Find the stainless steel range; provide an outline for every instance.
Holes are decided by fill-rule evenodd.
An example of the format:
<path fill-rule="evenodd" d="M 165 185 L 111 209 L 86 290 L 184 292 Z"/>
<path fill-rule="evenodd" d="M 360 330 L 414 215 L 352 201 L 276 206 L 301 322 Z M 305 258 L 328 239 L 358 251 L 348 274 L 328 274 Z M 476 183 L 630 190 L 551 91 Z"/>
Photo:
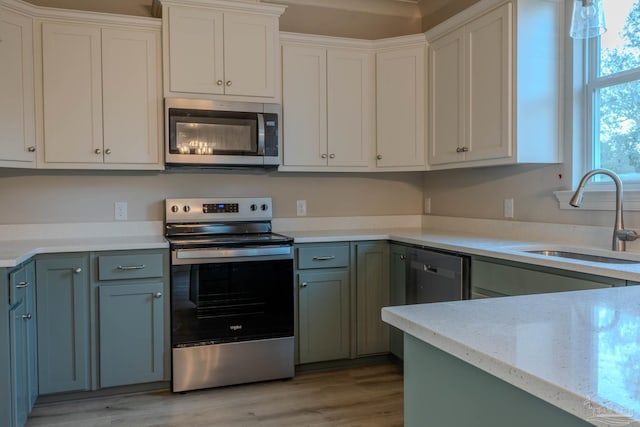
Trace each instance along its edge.
<path fill-rule="evenodd" d="M 249 382 L 292 377 L 294 373 L 293 268 L 292 239 L 272 232 L 272 203 L 270 198 L 199 198 L 195 199 L 166 199 L 166 236 L 170 243 L 171 255 L 172 388 L 174 392 Z"/>

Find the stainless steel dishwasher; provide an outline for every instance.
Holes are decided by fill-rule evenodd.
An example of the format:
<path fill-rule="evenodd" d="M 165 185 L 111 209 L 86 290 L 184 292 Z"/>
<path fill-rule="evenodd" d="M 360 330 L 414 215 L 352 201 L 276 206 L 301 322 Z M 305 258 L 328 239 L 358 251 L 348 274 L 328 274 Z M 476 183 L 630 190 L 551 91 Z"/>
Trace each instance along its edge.
<path fill-rule="evenodd" d="M 451 301 L 469 299 L 470 291 L 469 268 L 470 263 L 469 257 L 458 254 L 421 248 L 410 248 L 408 255 L 409 265 L 408 265 L 406 289 L 406 304 L 412 304 Z"/>

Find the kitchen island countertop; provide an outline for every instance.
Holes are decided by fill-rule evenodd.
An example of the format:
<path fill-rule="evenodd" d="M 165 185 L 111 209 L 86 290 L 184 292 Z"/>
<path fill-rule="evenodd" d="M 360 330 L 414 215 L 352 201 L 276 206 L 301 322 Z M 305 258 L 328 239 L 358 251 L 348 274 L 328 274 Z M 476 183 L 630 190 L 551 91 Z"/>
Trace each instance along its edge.
<path fill-rule="evenodd" d="M 583 420 L 596 425 L 640 425 L 640 307 L 640 286 L 628 287 L 416 305 L 389 307 L 382 309 L 383 320 L 420 340 L 551 404 Z"/>

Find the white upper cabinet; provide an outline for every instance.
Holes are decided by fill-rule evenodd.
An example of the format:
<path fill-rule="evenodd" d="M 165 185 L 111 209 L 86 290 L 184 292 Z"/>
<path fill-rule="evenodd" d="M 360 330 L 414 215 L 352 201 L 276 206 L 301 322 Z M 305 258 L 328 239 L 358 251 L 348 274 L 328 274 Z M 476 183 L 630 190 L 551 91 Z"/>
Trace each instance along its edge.
<path fill-rule="evenodd" d="M 274 5 L 242 3 L 232 3 L 228 1 L 204 0 L 181 1 L 161 0 L 163 21 L 164 45 L 165 96 L 210 97 L 233 100 L 247 100 L 265 98 L 273 100 L 279 96 L 278 72 L 280 59 L 278 45 L 279 16 L 283 13 L 285 7 Z"/>
<path fill-rule="evenodd" d="M 425 135 L 425 43 L 421 42 L 415 45 L 386 48 L 376 53 L 376 98 L 377 116 L 376 168 L 383 170 L 425 170 L 426 164 Z"/>
<path fill-rule="evenodd" d="M 522 163 L 555 163 L 561 161 L 563 101 L 563 83 L 564 3 L 560 0 L 483 0 L 426 33 L 429 44 L 428 97 L 428 123 L 429 161 L 431 169 L 440 169 Z"/>
<path fill-rule="evenodd" d="M 35 114 L 33 44 L 33 20 L 29 17 L 0 6 L 0 166 L 13 167 L 35 167 L 36 151 L 35 128 Z"/>
<path fill-rule="evenodd" d="M 159 169 L 163 168 L 161 126 L 162 102 L 160 78 L 160 33 L 158 25 L 155 29 L 51 21 L 44 21 L 42 25 L 42 117 L 43 133 L 38 164 L 42 168 L 135 169 Z"/>
<path fill-rule="evenodd" d="M 282 170 L 350 171 L 369 169 L 370 149 L 373 136 L 373 56 L 370 50 L 343 46 L 339 47 L 322 44 L 318 38 L 312 43 L 299 43 L 295 36 L 289 36 L 283 44 L 283 163 Z"/>

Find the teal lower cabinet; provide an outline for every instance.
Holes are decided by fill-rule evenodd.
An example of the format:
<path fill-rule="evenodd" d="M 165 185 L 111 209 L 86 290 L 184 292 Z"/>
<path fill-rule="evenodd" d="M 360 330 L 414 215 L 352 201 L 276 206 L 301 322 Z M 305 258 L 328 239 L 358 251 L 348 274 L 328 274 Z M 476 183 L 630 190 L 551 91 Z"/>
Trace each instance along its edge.
<path fill-rule="evenodd" d="M 350 358 L 350 297 L 349 274 L 348 269 L 339 269 L 335 271 L 328 269 L 319 271 L 302 271 L 297 274 L 299 321 L 298 342 L 300 364 Z"/>
<path fill-rule="evenodd" d="M 37 331 L 39 390 L 40 395 L 61 393 L 91 391 L 103 388 L 169 380 L 170 353 L 168 348 L 169 342 L 169 267 L 168 250 L 164 249 L 94 252 L 70 254 L 40 255 L 36 260 L 37 301 L 38 321 Z"/>
<path fill-rule="evenodd" d="M 164 380 L 163 356 L 164 352 L 164 287 L 161 281 L 157 283 L 140 283 L 99 286 L 99 357 L 100 387 L 108 387 Z"/>
<path fill-rule="evenodd" d="M 380 242 L 356 242 L 352 244 L 355 250 L 356 272 L 356 356 L 362 356 L 389 353 L 389 326 L 381 320 L 381 308 L 390 305 L 389 268 L 389 244 L 385 241 Z"/>
<path fill-rule="evenodd" d="M 592 425 L 524 391 L 410 335 L 405 334 L 404 380 L 404 422 L 406 427 L 422 427 L 427 426 L 450 427 L 470 426 L 479 427 L 584 427 Z"/>
<path fill-rule="evenodd" d="M 35 330 L 36 326 L 34 264 L 30 261 L 18 267 L 9 269 L 0 269 L 0 315 L 0 381 L 0 425 L 12 427 L 23 427 L 38 395 Z"/>
<path fill-rule="evenodd" d="M 118 251 L 93 253 L 91 258 L 92 272 L 92 295 L 96 298 L 95 329 L 98 360 L 95 374 L 98 388 L 130 385 L 169 380 L 169 297 L 169 267 L 168 250 L 136 250 L 134 251 Z"/>
<path fill-rule="evenodd" d="M 473 299 L 492 297 L 568 291 L 594 289 L 626 285 L 625 280 L 591 275 L 578 272 L 549 268 L 482 257 L 473 257 L 471 263 L 471 294 Z"/>
<path fill-rule="evenodd" d="M 89 260 L 89 254 L 77 254 L 49 255 L 38 257 L 36 262 L 37 306 L 38 314 L 37 329 L 38 345 L 39 391 L 41 395 L 64 392 L 90 390 L 90 359 L 91 355 L 90 342 Z"/>
<path fill-rule="evenodd" d="M 406 303 L 406 286 L 408 262 L 407 261 L 407 255 L 409 247 L 397 244 L 390 244 L 390 257 L 389 274 L 390 296 L 390 306 L 403 305 Z M 390 326 L 389 337 L 389 342 L 390 352 L 397 357 L 403 359 L 403 332 L 395 327 Z"/>

